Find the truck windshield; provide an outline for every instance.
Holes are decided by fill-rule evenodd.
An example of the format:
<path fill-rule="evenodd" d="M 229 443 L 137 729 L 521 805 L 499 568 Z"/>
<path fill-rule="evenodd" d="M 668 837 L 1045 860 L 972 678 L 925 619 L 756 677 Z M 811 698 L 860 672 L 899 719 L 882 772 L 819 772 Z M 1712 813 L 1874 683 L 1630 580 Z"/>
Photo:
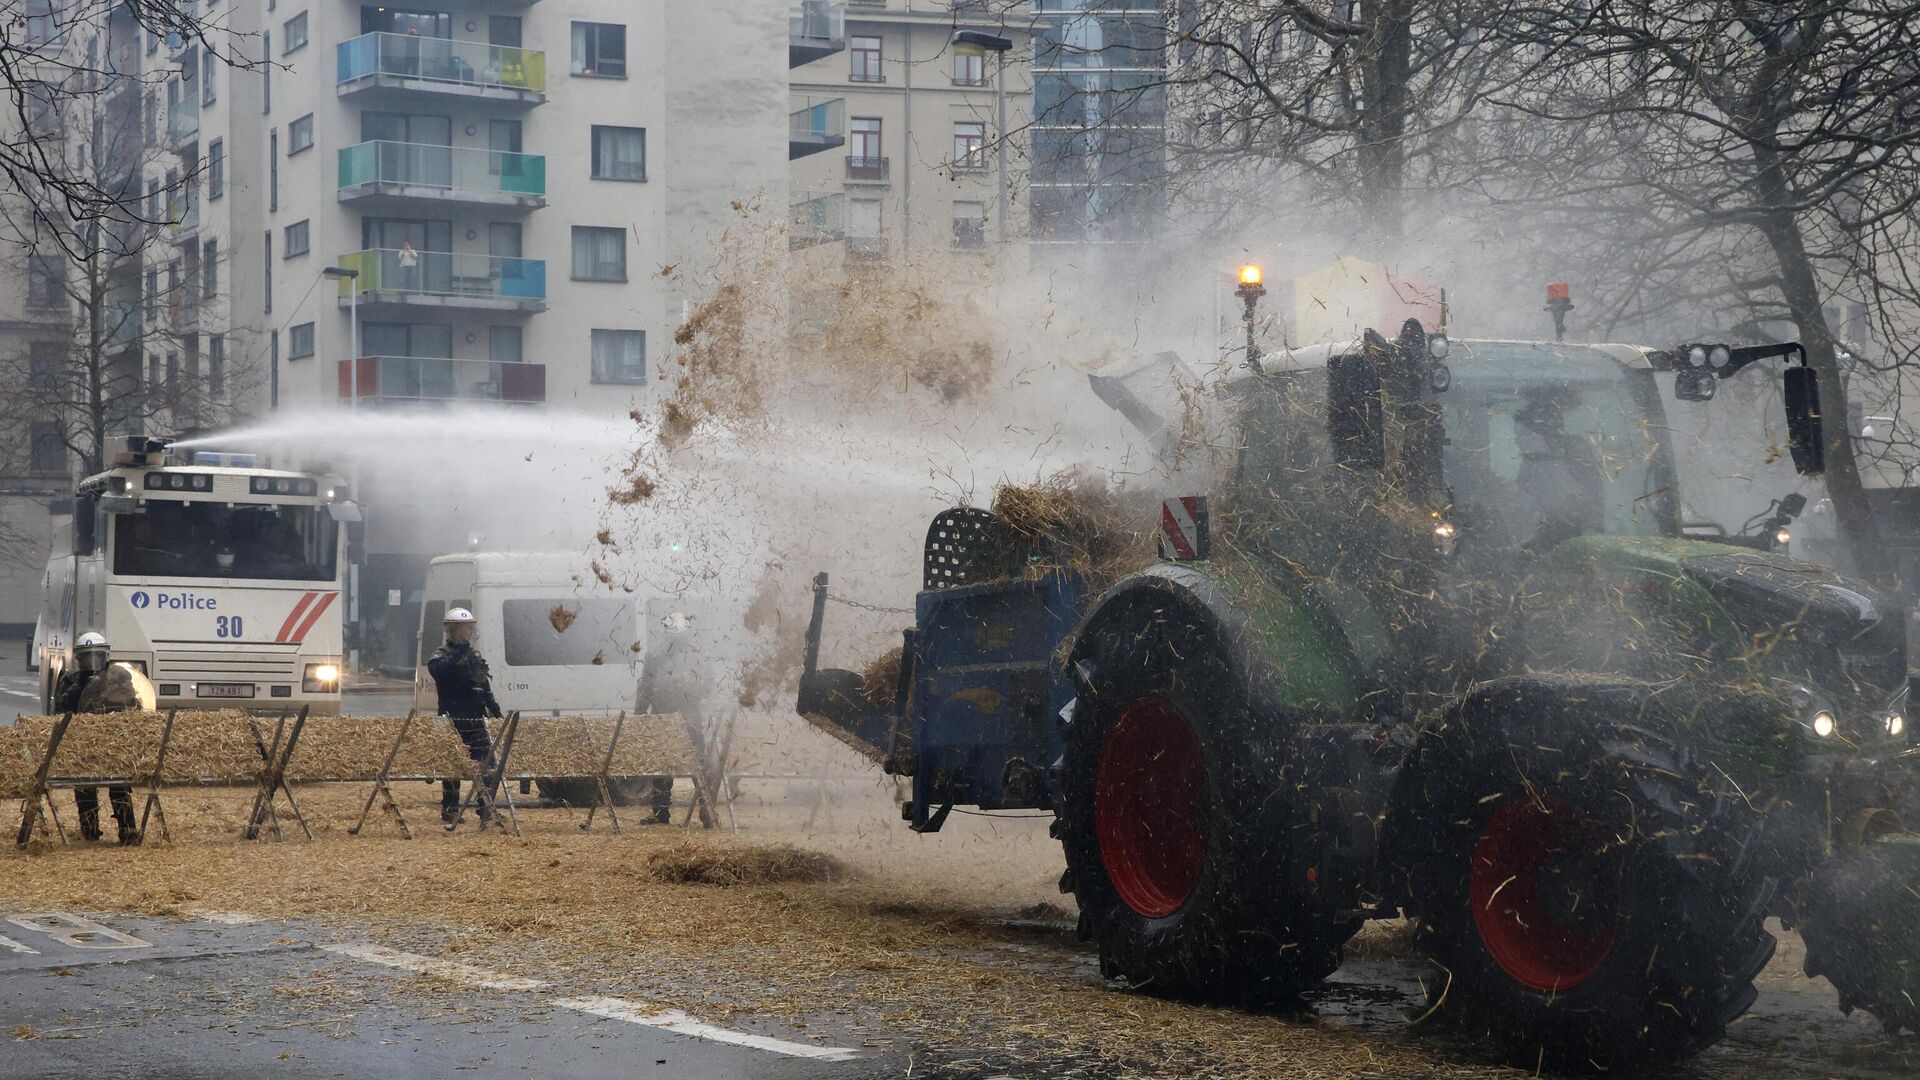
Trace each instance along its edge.
<path fill-rule="evenodd" d="M 1674 500 L 1672 470 L 1651 375 L 1625 369 L 1610 357 L 1579 347 L 1523 343 L 1466 343 L 1450 362 L 1456 380 L 1440 398 L 1447 428 L 1446 479 L 1454 494 L 1456 524 L 1480 543 L 1493 548 L 1523 547 L 1541 552 L 1571 537 L 1588 533 L 1653 535 L 1671 531 Z"/>
<path fill-rule="evenodd" d="M 148 499 L 143 512 L 113 517 L 112 574 L 129 577 L 175 577 L 326 581 L 335 580 L 338 526 L 323 506 L 228 505 Z"/>

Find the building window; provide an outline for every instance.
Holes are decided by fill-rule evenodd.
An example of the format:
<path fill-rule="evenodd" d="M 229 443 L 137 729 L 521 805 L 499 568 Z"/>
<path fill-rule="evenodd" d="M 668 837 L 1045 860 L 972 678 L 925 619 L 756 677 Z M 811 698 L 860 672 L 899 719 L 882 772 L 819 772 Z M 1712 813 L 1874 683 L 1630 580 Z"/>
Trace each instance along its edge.
<path fill-rule="evenodd" d="M 977 201 L 956 201 L 953 206 L 954 245 L 960 248 L 977 248 L 983 246 L 985 239 L 985 204 Z"/>
<path fill-rule="evenodd" d="M 274 264 L 272 238 L 272 229 L 264 231 L 264 274 L 263 313 L 271 313 L 273 300 L 273 278 L 272 273 Z"/>
<path fill-rule="evenodd" d="M 65 308 L 67 299 L 62 271 L 59 263 L 51 257 L 37 255 L 30 258 L 29 263 L 27 306 L 41 311 Z"/>
<path fill-rule="evenodd" d="M 957 169 L 978 169 L 986 167 L 985 123 L 973 121 L 955 121 L 953 127 L 954 148 L 953 153 L 953 167 Z"/>
<path fill-rule="evenodd" d="M 200 55 L 201 99 L 203 105 L 212 105 L 216 102 L 215 77 L 218 64 L 218 56 L 210 49 Z"/>
<path fill-rule="evenodd" d="M 31 47 L 52 42 L 55 38 L 58 27 L 53 12 L 53 0 L 26 0 L 25 7 L 26 41 Z"/>
<path fill-rule="evenodd" d="M 630 181 L 646 181 L 645 165 L 646 131 L 642 128 L 592 125 L 591 177 L 595 179 Z"/>
<path fill-rule="evenodd" d="M 496 363 L 519 363 L 524 361 L 522 327 L 510 325 L 493 325 L 489 328 L 489 359 Z"/>
<path fill-rule="evenodd" d="M 640 384 L 646 380 L 645 343 L 645 331 L 629 330 L 593 329 L 591 333 L 592 365 L 592 381 L 596 383 L 615 384 Z"/>
<path fill-rule="evenodd" d="M 314 339 L 315 323 L 309 322 L 290 327 L 288 334 L 288 359 L 298 359 L 313 356 L 315 351 Z"/>
<path fill-rule="evenodd" d="M 146 318 L 150 323 L 157 318 L 159 299 L 159 277 L 157 267 L 150 266 L 146 271 L 145 308 Z"/>
<path fill-rule="evenodd" d="M 270 170 L 269 197 L 269 210 L 277 213 L 278 205 L 279 133 L 277 127 L 269 130 L 269 166 Z"/>
<path fill-rule="evenodd" d="M 307 254 L 309 250 L 309 220 L 302 220 L 286 227 L 283 245 L 283 258 L 289 259 Z"/>
<path fill-rule="evenodd" d="M 223 335 L 212 335 L 209 340 L 208 368 L 207 373 L 208 393 L 215 398 L 223 396 L 225 388 L 225 340 Z"/>
<path fill-rule="evenodd" d="M 882 67 L 882 39 L 877 36 L 853 36 L 850 41 L 849 55 L 851 65 L 849 79 L 854 82 L 873 83 L 885 82 Z"/>
<path fill-rule="evenodd" d="M 987 85 L 985 52 L 961 48 L 957 48 L 953 55 L 953 81 L 955 85 L 975 87 L 979 87 Z"/>
<path fill-rule="evenodd" d="M 221 198 L 224 193 L 224 181 L 225 152 L 223 139 L 215 139 L 210 142 L 208 150 L 208 196 L 210 201 Z"/>
<path fill-rule="evenodd" d="M 53 473 L 64 472 L 66 467 L 66 447 L 58 422 L 35 421 L 31 426 L 30 470 L 39 473 Z"/>
<path fill-rule="evenodd" d="M 61 382 L 60 374 L 64 364 L 66 345 L 61 342 L 32 342 L 29 346 L 29 388 L 43 394 L 53 391 Z"/>
<path fill-rule="evenodd" d="M 850 120 L 850 157 L 864 165 L 877 164 L 883 156 L 882 145 L 882 122 L 879 118 L 855 117 Z"/>
<path fill-rule="evenodd" d="M 288 128 L 288 157 L 293 156 L 313 146 L 313 114 L 310 113 L 289 123 Z"/>
<path fill-rule="evenodd" d="M 572 22 L 572 52 L 571 73 L 576 76 L 616 78 L 625 78 L 627 74 L 626 49 L 626 29 L 625 25 L 582 22 Z"/>
<path fill-rule="evenodd" d="M 262 79 L 263 115 L 269 115 L 271 111 L 271 63 L 262 63 L 260 67 Z M 262 57 L 271 57 L 272 51 L 270 33 L 262 32 Z"/>
<path fill-rule="evenodd" d="M 305 11 L 285 21 L 283 28 L 283 38 L 282 55 L 289 55 L 308 44 L 308 16 Z"/>
<path fill-rule="evenodd" d="M 202 267 L 202 293 L 204 298 L 210 301 L 216 296 L 218 285 L 218 239 L 207 239 L 203 244 Z"/>
<path fill-rule="evenodd" d="M 158 179 L 150 179 L 148 183 L 148 211 L 147 216 L 150 223 L 157 224 L 161 222 L 164 210 L 162 182 Z"/>
<path fill-rule="evenodd" d="M 572 230 L 572 279 L 586 281 L 625 282 L 627 278 L 625 243 L 626 234 L 623 228 L 575 226 Z"/>

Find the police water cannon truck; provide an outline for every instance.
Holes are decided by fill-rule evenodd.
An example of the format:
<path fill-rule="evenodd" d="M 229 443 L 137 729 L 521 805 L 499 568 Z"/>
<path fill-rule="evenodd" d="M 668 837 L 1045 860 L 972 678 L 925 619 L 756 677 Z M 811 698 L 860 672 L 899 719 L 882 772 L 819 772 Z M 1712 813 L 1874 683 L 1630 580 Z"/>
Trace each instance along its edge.
<path fill-rule="evenodd" d="M 1051 810 L 1083 936 L 1097 945 L 1104 973 L 1150 991 L 1235 1000 L 1287 998 L 1325 978 L 1363 921 L 1408 916 L 1436 970 L 1431 1008 L 1527 1067 L 1636 1072 L 1711 1046 L 1755 1000 L 1754 978 L 1775 950 L 1769 916 L 1803 933 L 1807 968 L 1893 1029 L 1920 1023 L 1920 745 L 1906 715 L 1910 693 L 1904 613 L 1874 589 L 1783 553 L 1686 537 L 1657 374 L 1672 373 L 1678 397 L 1702 401 L 1743 367 L 1784 358 L 1793 459 L 1804 474 L 1823 467 L 1819 386 L 1798 345 L 1649 347 L 1445 339 L 1411 320 L 1398 333 L 1247 359 L 1211 400 L 1224 431 L 1187 444 L 1231 448 L 1210 489 L 1175 493 L 1162 510 L 1162 559 L 1096 591 L 1068 557 L 1051 563 L 984 509 L 954 508 L 933 520 L 897 685 L 871 697 L 858 674 L 820 666 L 826 575 L 820 576 L 797 710 L 912 782 L 909 827 L 936 833 L 954 808 Z M 1096 381 L 1095 391 L 1150 436 L 1166 424 L 1131 374 Z"/>
<path fill-rule="evenodd" d="M 315 714 L 338 714 L 343 666 L 343 619 L 348 576 L 346 528 L 360 516 L 343 482 L 331 476 L 258 467 L 252 455 L 209 451 L 175 452 L 166 440 L 129 436 L 106 470 L 81 481 L 76 491 L 71 536 L 48 569 L 41 621 L 46 643 L 40 669 L 43 708 L 50 707 L 53 687 L 71 659 L 71 642 L 88 629 L 107 635 L 115 659 L 144 671 L 156 687 L 158 708 L 308 708 Z"/>

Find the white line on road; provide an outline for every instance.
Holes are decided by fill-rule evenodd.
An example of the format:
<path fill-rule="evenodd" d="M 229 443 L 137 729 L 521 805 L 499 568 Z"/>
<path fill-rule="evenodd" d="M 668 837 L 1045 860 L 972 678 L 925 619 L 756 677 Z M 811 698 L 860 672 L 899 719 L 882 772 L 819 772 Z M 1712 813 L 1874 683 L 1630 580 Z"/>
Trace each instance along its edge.
<path fill-rule="evenodd" d="M 8 688 L 0 688 L 0 693 L 23 698 L 37 699 L 39 695 L 35 692 L 16 690 Z"/>
<path fill-rule="evenodd" d="M 836 1062 L 856 1059 L 857 1049 L 810 1045 L 742 1032 L 703 1023 L 685 1013 L 612 997 L 581 997 L 554 1000 L 552 1006 L 710 1041 L 738 1045 L 794 1057 Z M 461 963 L 409 953 L 370 943 L 338 943 L 319 946 L 322 950 L 366 962 L 439 977 L 485 989 L 515 991 L 536 991 L 549 986 L 543 980 L 493 973 Z M 208 912 L 199 917 L 218 922 L 245 919 L 250 917 Z"/>
<path fill-rule="evenodd" d="M 189 914 L 204 921 L 227 926 L 244 926 L 256 924 L 263 921 L 258 917 L 242 913 L 198 910 L 190 910 Z"/>
<path fill-rule="evenodd" d="M 321 945 L 322 950 L 380 965 L 436 976 L 490 990 L 527 991 L 544 989 L 548 984 L 540 980 L 492 973 L 460 963 L 408 953 L 373 944 L 346 943 Z"/>
<path fill-rule="evenodd" d="M 710 1041 L 739 1045 L 795 1057 L 832 1061 L 854 1060 L 858 1052 L 853 1049 L 808 1045 L 736 1031 L 702 1023 L 677 1010 L 661 1010 L 641 1004 L 616 998 L 595 997 L 564 999 L 553 1002 L 554 1006 L 604 1018 L 642 1025 Z"/>

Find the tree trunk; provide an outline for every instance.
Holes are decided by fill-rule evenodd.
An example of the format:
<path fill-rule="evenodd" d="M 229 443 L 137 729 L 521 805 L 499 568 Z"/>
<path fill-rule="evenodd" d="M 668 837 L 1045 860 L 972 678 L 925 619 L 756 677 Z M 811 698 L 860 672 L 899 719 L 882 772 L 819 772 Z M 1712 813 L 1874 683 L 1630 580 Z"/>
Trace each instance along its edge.
<path fill-rule="evenodd" d="M 1380 0 L 1365 6 L 1365 32 L 1361 40 L 1362 102 L 1359 145 L 1356 149 L 1361 203 L 1368 227 L 1384 249 L 1375 253 L 1377 257 L 1390 258 L 1404 230 L 1402 198 L 1406 166 L 1405 133 L 1411 74 L 1413 0 Z"/>
<path fill-rule="evenodd" d="M 1823 310 L 1818 280 L 1792 209 L 1768 210 L 1758 226 L 1776 257 L 1781 273 L 1783 295 L 1807 353 L 1808 363 L 1818 375 L 1823 419 L 1826 489 L 1834 508 L 1848 570 L 1873 580 L 1886 576 L 1876 557 L 1879 550 L 1875 526 L 1854 452 L 1845 391 L 1839 367 L 1835 340 Z M 1783 177 L 1775 154 L 1760 152 L 1762 183 Z"/>

